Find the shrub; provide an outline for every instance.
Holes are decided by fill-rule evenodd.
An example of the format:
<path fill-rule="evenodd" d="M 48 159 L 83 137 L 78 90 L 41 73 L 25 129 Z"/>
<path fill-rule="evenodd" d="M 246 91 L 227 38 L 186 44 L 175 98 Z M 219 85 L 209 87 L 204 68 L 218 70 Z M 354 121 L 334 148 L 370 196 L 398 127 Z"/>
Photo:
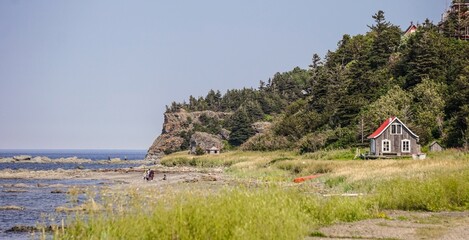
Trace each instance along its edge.
<path fill-rule="evenodd" d="M 288 149 L 289 148 L 291 144 L 286 137 L 282 136 L 275 136 L 270 132 L 268 132 L 264 134 L 258 134 L 250 138 L 244 143 L 240 146 L 242 150 L 253 151 L 272 151 L 284 149 Z"/>
<path fill-rule="evenodd" d="M 330 135 L 330 132 L 323 132 L 321 133 L 309 134 L 304 137 L 299 141 L 298 145 L 300 153 L 303 154 L 309 152 L 315 152 L 325 147 L 328 139 Z"/>
<path fill-rule="evenodd" d="M 201 156 L 199 155 L 204 155 L 205 154 L 205 150 L 203 149 L 199 146 L 197 146 L 195 152 L 196 155 Z"/>

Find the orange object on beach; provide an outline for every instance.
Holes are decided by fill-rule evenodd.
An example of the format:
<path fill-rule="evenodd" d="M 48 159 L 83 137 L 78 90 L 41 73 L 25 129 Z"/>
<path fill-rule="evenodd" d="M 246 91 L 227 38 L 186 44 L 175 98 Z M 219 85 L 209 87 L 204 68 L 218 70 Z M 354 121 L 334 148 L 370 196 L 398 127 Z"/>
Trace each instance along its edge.
<path fill-rule="evenodd" d="M 320 174 L 316 174 L 318 175 L 313 175 L 302 177 L 295 178 L 294 181 L 296 183 L 300 183 L 310 179 L 313 179 L 318 177 L 322 175 Z"/>

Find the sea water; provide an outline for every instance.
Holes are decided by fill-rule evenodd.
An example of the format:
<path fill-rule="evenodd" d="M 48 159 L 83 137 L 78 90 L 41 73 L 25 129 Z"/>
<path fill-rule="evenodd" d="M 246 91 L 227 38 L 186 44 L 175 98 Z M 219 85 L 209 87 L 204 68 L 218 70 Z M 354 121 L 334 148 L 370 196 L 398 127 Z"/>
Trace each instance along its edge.
<path fill-rule="evenodd" d="M 110 158 L 119 158 L 123 160 L 127 159 L 129 163 L 125 164 L 120 163 L 118 164 L 102 164 L 98 162 L 94 163 L 93 162 L 87 163 L 59 163 L 55 162 L 49 163 L 32 163 L 26 162 L 0 163 L 0 170 L 7 169 L 14 169 L 46 170 L 65 169 L 65 170 L 72 169 L 111 169 L 131 167 L 137 165 L 131 161 L 134 160 L 143 160 L 146 154 L 146 150 L 0 150 L 0 158 L 9 158 L 21 155 L 27 155 L 33 157 L 46 157 L 53 159 L 75 157 L 81 159 L 102 160 L 106 160 Z"/>
<path fill-rule="evenodd" d="M 101 160 L 106 160 L 110 158 L 116 158 L 132 160 L 140 160 L 144 159 L 147 150 L 102 150 L 70 149 L 72 150 L 65 149 L 55 150 L 57 149 L 49 150 L 18 150 L 0 149 L 0 158 L 12 157 L 22 155 L 28 155 L 34 157 L 38 156 L 51 158 L 52 159 L 62 158 L 75 157 L 82 159 Z"/>
<path fill-rule="evenodd" d="M 93 188 L 93 186 L 99 186 L 106 183 L 106 181 L 96 180 L 79 180 L 69 179 L 65 180 L 23 179 L 0 179 L 0 206 L 8 206 L 12 205 L 24 208 L 23 210 L 0 210 L 0 239 L 31 239 L 31 233 L 23 232 L 6 232 L 14 226 L 47 226 L 53 224 L 60 224 L 62 219 L 67 220 L 66 213 L 58 213 L 54 210 L 60 206 L 71 206 L 70 197 L 65 193 L 69 187 L 88 188 Z M 78 199 L 81 203 L 86 199 L 82 193 Z M 35 238 L 39 238 L 41 232 L 35 232 Z M 24 184 L 21 188 L 15 187 L 15 184 Z M 55 190 L 59 190 L 64 191 L 59 193 L 51 193 Z M 57 187 L 54 184 L 64 185 L 64 187 Z"/>
<path fill-rule="evenodd" d="M 61 218 L 65 218 L 64 214 L 55 213 L 55 208 L 68 204 L 70 204 L 68 195 L 64 193 L 50 193 L 56 188 L 48 186 L 55 184 L 62 184 L 66 186 L 65 190 L 71 186 L 87 187 L 99 186 L 106 183 L 105 181 L 93 180 L 76 180 L 72 179 L 56 180 L 30 179 L 0 179 L 0 206 L 7 206 L 11 205 L 24 207 L 24 210 L 0 210 L 0 239 L 31 239 L 30 233 L 17 233 L 5 232 L 9 229 L 17 225 L 28 226 L 36 226 L 39 224 L 51 224 L 51 217 L 55 223 L 60 223 Z M 116 158 L 127 159 L 129 163 L 123 164 L 110 164 L 90 163 L 30 163 L 26 162 L 16 163 L 0 163 L 0 170 L 5 169 L 53 170 L 58 169 L 74 169 L 78 168 L 91 169 L 112 169 L 138 166 L 131 160 L 141 160 L 145 158 L 146 150 L 0 150 L 0 157 L 11 157 L 21 155 L 48 157 L 52 159 L 72 157 L 95 160 L 105 160 L 109 158 Z M 28 186 L 24 188 L 16 188 L 11 185 L 22 184 Z M 37 237 L 39 233 L 35 233 Z"/>

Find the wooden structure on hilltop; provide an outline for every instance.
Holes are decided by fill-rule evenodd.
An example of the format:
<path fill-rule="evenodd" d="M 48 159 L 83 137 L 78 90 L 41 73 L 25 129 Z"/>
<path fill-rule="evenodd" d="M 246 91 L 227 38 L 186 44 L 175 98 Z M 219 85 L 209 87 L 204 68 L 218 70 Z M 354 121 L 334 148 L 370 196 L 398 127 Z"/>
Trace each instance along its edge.
<path fill-rule="evenodd" d="M 445 23 L 450 17 L 452 15 L 457 17 L 457 25 L 454 33 L 454 37 L 464 40 L 469 40 L 469 0 L 453 0 L 451 4 L 447 10 L 443 13 L 441 22 L 439 24 L 440 29 L 444 29 Z"/>
<path fill-rule="evenodd" d="M 396 117 L 392 117 L 387 119 L 382 123 L 378 129 L 366 138 L 370 139 L 370 156 L 378 157 L 383 156 L 397 156 L 419 154 L 420 152 L 420 145 L 418 145 L 419 137 L 414 133 L 400 120 Z"/>
<path fill-rule="evenodd" d="M 417 31 L 417 26 L 411 22 L 409 27 L 406 30 L 403 35 L 405 37 L 407 37 Z"/>

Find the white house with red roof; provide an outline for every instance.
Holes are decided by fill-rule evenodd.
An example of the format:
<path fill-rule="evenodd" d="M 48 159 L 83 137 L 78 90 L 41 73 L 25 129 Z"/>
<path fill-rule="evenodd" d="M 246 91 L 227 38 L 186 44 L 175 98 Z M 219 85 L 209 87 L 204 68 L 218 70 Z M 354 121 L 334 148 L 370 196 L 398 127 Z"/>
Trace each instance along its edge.
<path fill-rule="evenodd" d="M 418 154 L 420 153 L 420 145 L 418 145 L 419 137 L 408 128 L 401 120 L 396 117 L 390 117 L 383 122 L 378 129 L 366 138 L 370 139 L 370 155 L 378 156 L 389 155 L 397 155 L 395 156 Z"/>

